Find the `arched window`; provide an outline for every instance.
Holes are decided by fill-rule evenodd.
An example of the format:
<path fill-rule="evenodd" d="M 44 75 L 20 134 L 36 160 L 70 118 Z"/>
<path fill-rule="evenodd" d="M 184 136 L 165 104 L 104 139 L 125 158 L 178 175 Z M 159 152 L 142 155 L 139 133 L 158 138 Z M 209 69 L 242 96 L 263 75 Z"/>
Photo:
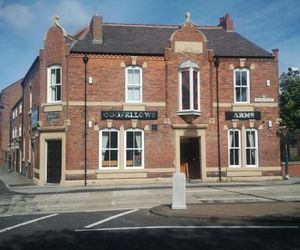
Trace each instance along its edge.
<path fill-rule="evenodd" d="M 47 100 L 49 103 L 54 102 L 61 102 L 62 100 L 62 71 L 61 66 L 55 65 L 47 68 Z"/>
<path fill-rule="evenodd" d="M 179 111 L 188 112 L 194 111 L 199 112 L 200 112 L 200 81 L 199 66 L 195 63 L 194 63 L 189 60 L 180 65 L 179 68 Z"/>
<path fill-rule="evenodd" d="M 119 168 L 119 131 L 115 129 L 104 129 L 100 131 L 99 142 L 100 153 L 99 158 L 100 164 L 99 164 L 101 169 Z"/>
<path fill-rule="evenodd" d="M 250 101 L 250 85 L 249 74 L 249 70 L 244 68 L 239 68 L 234 70 L 234 99 L 235 103 L 249 103 Z"/>
<path fill-rule="evenodd" d="M 137 103 L 142 102 L 142 70 L 140 67 L 136 66 L 131 66 L 126 68 L 126 102 Z"/>
<path fill-rule="evenodd" d="M 125 159 L 126 165 L 125 163 L 126 168 L 143 168 L 144 164 L 144 131 L 140 129 L 127 129 L 125 135 L 125 144 L 126 146 Z"/>

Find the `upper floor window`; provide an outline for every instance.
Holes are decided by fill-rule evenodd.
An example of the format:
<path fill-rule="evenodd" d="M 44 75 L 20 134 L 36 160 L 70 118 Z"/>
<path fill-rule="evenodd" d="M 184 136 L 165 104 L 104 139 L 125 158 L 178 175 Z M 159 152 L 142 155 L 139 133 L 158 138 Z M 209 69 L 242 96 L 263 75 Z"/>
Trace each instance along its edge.
<path fill-rule="evenodd" d="M 101 131 L 100 132 L 100 142 L 101 154 L 100 158 L 101 160 L 100 164 L 100 168 L 106 168 L 104 169 L 113 168 L 118 168 L 119 164 L 119 131 L 114 129 L 106 129 Z"/>
<path fill-rule="evenodd" d="M 60 102 L 62 99 L 62 76 L 61 71 L 62 71 L 60 66 L 52 66 L 48 68 L 48 73 L 47 71 L 48 77 L 48 96 L 47 98 L 48 102 Z"/>
<path fill-rule="evenodd" d="M 238 69 L 234 70 L 234 101 L 237 103 L 249 103 L 250 101 L 250 87 L 249 74 L 249 70 L 247 69 L 241 68 L 243 69 Z"/>
<path fill-rule="evenodd" d="M 142 69 L 139 67 L 135 66 L 131 66 L 126 68 L 126 102 L 130 102 L 135 103 L 142 102 Z"/>
<path fill-rule="evenodd" d="M 182 111 L 200 111 L 200 87 L 199 81 L 200 83 L 199 74 L 199 66 L 189 60 L 180 65 L 179 68 L 179 110 Z"/>

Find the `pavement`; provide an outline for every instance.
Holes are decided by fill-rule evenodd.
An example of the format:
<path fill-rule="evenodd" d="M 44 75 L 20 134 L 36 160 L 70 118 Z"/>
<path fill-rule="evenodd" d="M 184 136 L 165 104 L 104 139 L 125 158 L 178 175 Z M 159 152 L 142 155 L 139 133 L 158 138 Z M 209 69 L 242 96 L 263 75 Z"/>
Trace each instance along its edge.
<path fill-rule="evenodd" d="M 181 218 L 196 218 L 213 220 L 217 219 L 234 220 L 251 220 L 265 221 L 263 220 L 290 221 L 300 223 L 300 200 L 298 201 L 288 201 L 256 202 L 222 203 L 205 204 L 201 203 L 197 204 L 187 204 L 187 209 L 172 209 L 170 204 L 165 204 L 151 208 L 150 212 L 161 216 Z M 62 187 L 58 185 L 52 185 L 38 186 L 31 180 L 18 173 L 11 172 L 0 166 L 0 179 L 5 185 L 9 192 L 19 194 L 48 194 L 85 192 L 97 192 L 115 190 L 123 190 L 172 188 L 171 184 L 149 185 L 107 186 L 88 186 Z M 300 184 L 300 178 L 290 178 L 289 180 L 275 181 L 245 182 L 203 183 L 187 183 L 186 188 L 201 187 L 232 187 L 271 186 L 269 187 L 284 185 L 296 185 Z"/>

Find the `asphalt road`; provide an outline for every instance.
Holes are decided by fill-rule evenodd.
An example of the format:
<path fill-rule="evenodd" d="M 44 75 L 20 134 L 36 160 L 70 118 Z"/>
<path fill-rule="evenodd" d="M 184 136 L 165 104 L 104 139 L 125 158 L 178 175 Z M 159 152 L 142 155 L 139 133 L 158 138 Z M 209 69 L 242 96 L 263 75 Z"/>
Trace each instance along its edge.
<path fill-rule="evenodd" d="M 275 249 L 300 249 L 300 221 L 293 222 L 273 221 L 261 223 L 240 221 L 224 221 L 171 218 L 159 216 L 152 214 L 146 209 L 132 209 L 130 210 L 117 210 L 71 213 L 19 215 L 0 217 L 0 250 L 17 249 L 41 249 L 45 250 L 72 249 L 180 249 Z"/>

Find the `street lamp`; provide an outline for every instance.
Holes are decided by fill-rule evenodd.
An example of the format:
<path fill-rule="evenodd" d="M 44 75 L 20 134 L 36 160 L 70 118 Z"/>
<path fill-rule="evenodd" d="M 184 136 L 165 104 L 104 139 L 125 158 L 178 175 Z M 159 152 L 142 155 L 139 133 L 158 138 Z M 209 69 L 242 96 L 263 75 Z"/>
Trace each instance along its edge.
<path fill-rule="evenodd" d="M 86 53 L 82 59 L 84 64 L 84 175 L 85 179 L 84 184 L 86 187 L 87 183 L 87 64 L 89 59 Z"/>
<path fill-rule="evenodd" d="M 220 183 L 222 181 L 221 174 L 221 163 L 220 146 L 220 129 L 219 112 L 219 73 L 218 68 L 219 70 L 220 61 L 219 57 L 215 57 L 214 59 L 214 63 L 216 70 L 216 95 L 217 101 L 216 99 L 217 105 L 217 132 L 218 154 L 218 165 L 219 175 L 219 179 Z"/>
<path fill-rule="evenodd" d="M 0 102 L 0 111 L 6 109 L 4 108 L 8 108 L 9 110 L 9 147 L 8 154 L 9 152 L 8 157 L 9 157 L 8 164 L 8 170 L 11 171 L 12 171 L 12 162 L 11 149 L 11 145 L 12 129 L 12 110 L 10 106 L 4 103 Z"/>
<path fill-rule="evenodd" d="M 286 180 L 289 179 L 288 166 L 288 144 L 287 139 L 288 131 L 288 127 L 284 126 L 281 126 L 280 129 L 282 136 L 283 134 L 284 144 L 284 152 L 285 168 L 285 178 Z"/>

